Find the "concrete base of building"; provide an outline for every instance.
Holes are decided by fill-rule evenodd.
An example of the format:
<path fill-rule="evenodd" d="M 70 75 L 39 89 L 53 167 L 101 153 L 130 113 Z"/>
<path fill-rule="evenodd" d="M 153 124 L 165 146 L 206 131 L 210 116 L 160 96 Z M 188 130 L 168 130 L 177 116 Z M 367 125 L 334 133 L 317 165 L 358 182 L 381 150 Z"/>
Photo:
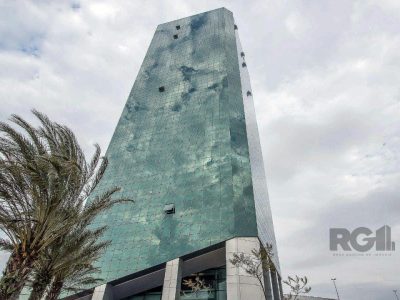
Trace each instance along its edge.
<path fill-rule="evenodd" d="M 107 284 L 102 284 L 104 285 L 98 286 L 95 288 L 91 299 L 94 300 L 114 300 L 113 290 L 111 285 Z"/>
<path fill-rule="evenodd" d="M 271 272 L 270 270 L 261 272 L 262 275 L 258 278 L 250 275 L 241 267 L 235 267 L 230 261 L 235 253 L 240 255 L 243 254 L 247 256 L 251 256 L 253 250 L 259 251 L 261 245 L 259 239 L 256 237 L 239 237 L 226 241 L 226 259 L 227 281 L 227 300 L 245 300 L 249 299 L 260 300 L 279 300 L 283 299 L 279 288 L 279 276 L 276 271 Z"/>
<path fill-rule="evenodd" d="M 171 261 L 167 262 L 165 272 L 164 281 L 161 300 L 174 300 L 180 298 L 180 293 L 182 277 L 182 259 L 178 258 Z"/>
<path fill-rule="evenodd" d="M 234 258 L 234 254 L 239 254 L 250 255 L 253 249 L 260 250 L 260 243 L 257 237 L 244 237 L 242 238 L 236 238 L 226 241 L 226 261 L 227 283 L 227 298 L 230 300 L 243 300 L 248 299 L 261 300 L 265 299 L 262 283 L 265 280 L 262 274 L 260 280 L 246 273 L 244 269 L 233 265 L 230 260 Z"/>
<path fill-rule="evenodd" d="M 187 256 L 169 261 L 163 267 L 162 265 L 157 269 L 153 269 L 148 272 L 144 271 L 137 275 L 133 274 L 130 278 L 110 284 L 104 284 L 95 288 L 92 293 L 79 296 L 78 295 L 65 298 L 69 300 L 75 299 L 86 300 L 119 300 L 123 298 L 142 293 L 151 289 L 162 286 L 162 293 L 161 300 L 176 300 L 180 299 L 181 287 L 182 278 L 209 269 L 226 266 L 226 286 L 227 300 L 283 300 L 283 296 L 280 275 L 275 271 L 268 270 L 264 271 L 259 279 L 250 275 L 241 267 L 234 266 L 231 261 L 235 254 L 252 255 L 252 250 L 259 250 L 261 245 L 258 237 L 238 237 L 229 240 L 217 247 Z"/>

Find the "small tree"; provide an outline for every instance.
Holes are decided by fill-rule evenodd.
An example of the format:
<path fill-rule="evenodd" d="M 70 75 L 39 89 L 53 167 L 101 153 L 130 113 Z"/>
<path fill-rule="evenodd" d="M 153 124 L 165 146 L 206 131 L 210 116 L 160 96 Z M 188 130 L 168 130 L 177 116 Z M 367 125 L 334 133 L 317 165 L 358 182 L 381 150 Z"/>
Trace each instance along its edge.
<path fill-rule="evenodd" d="M 290 287 L 291 291 L 287 298 L 285 299 L 290 300 L 296 300 L 300 294 L 306 294 L 310 292 L 311 291 L 311 287 L 307 286 L 308 282 L 308 280 L 306 276 L 302 277 L 298 277 L 297 274 L 294 278 L 289 276 L 288 275 L 288 280 L 283 281 L 284 283 Z"/>
<path fill-rule="evenodd" d="M 199 292 L 207 292 L 209 295 L 212 290 L 212 286 L 206 283 L 205 279 L 203 278 L 201 278 L 200 274 L 196 274 L 195 278 L 193 279 L 191 278 L 187 279 L 183 279 L 183 285 L 191 289 L 191 293 L 195 293 L 197 298 Z M 181 295 L 185 295 L 185 291 L 181 291 Z"/>
<path fill-rule="evenodd" d="M 233 259 L 230 259 L 230 261 L 234 266 L 243 268 L 246 273 L 253 277 L 257 279 L 261 287 L 264 294 L 265 298 L 267 298 L 266 289 L 263 278 L 264 271 L 270 270 L 274 270 L 274 266 L 271 259 L 273 256 L 272 245 L 267 244 L 266 247 L 261 246 L 259 250 L 253 249 L 251 255 L 246 255 L 243 253 L 238 254 L 236 253 L 233 254 Z"/>
<path fill-rule="evenodd" d="M 263 280 L 264 272 L 269 271 L 275 272 L 276 269 L 272 261 L 273 253 L 273 246 L 268 243 L 265 247 L 261 246 L 259 250 L 255 249 L 252 250 L 250 255 L 246 255 L 243 253 L 238 254 L 236 253 L 233 254 L 233 259 L 230 259 L 230 261 L 235 267 L 239 267 L 243 269 L 246 273 L 255 278 L 259 282 L 263 292 L 265 299 L 267 299 L 267 291 Z M 291 277 L 289 275 L 288 280 L 282 282 L 290 287 L 291 291 L 287 299 L 290 300 L 296 300 L 299 294 L 305 294 L 310 292 L 311 287 L 307 286 L 308 282 L 307 277 L 297 277 L 299 276 Z"/>

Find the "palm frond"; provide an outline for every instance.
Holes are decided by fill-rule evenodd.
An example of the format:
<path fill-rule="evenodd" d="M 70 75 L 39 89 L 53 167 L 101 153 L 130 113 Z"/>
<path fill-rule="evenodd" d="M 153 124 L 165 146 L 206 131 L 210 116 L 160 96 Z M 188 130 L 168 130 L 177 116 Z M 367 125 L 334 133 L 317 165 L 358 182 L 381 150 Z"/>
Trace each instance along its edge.
<path fill-rule="evenodd" d="M 108 165 L 108 158 L 101 158 L 101 148 L 96 144 L 94 156 L 88 162 L 73 132 L 67 127 L 52 121 L 45 115 L 33 109 L 34 114 L 40 122 L 39 127 L 34 127 L 18 115 L 12 115 L 11 121 L 17 129 L 4 122 L 0 122 L 0 230 L 4 232 L 7 238 L 0 240 L 0 248 L 13 253 L 9 264 L 17 267 L 10 268 L 0 280 L 0 297 L 7 298 L 11 289 L 13 294 L 18 293 L 28 279 L 34 278 L 45 283 L 50 273 L 53 280 L 57 277 L 73 283 L 80 278 L 93 279 L 92 275 L 98 270 L 93 265 L 110 242 L 100 240 L 106 228 L 88 228 L 96 217 L 118 203 L 131 200 L 115 197 L 120 188 L 115 187 L 95 196 L 91 196 L 104 174 Z M 88 197 L 93 197 L 89 204 L 84 206 Z M 33 277 L 29 277 L 32 270 L 34 270 Z M 17 269 L 19 263 L 22 269 Z"/>

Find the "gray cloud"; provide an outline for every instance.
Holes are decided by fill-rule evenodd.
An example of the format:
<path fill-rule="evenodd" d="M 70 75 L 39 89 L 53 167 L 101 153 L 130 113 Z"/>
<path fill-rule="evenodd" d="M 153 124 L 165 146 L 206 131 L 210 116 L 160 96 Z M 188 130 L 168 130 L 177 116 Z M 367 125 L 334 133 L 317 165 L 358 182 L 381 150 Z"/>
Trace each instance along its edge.
<path fill-rule="evenodd" d="M 69 125 L 77 134 L 86 151 L 91 152 L 93 142 L 99 142 L 105 151 L 157 24 L 222 6 L 232 10 L 237 22 L 251 77 L 267 173 L 282 268 L 284 274 L 304 274 L 310 276 L 314 295 L 336 296 L 329 277 L 336 275 L 343 299 L 387 299 L 393 296 L 391 290 L 400 287 L 398 251 L 389 257 L 333 257 L 328 250 L 329 227 L 349 227 L 368 226 L 373 229 L 385 224 L 392 225 L 394 239 L 399 240 L 400 224 L 396 217 L 400 210 L 399 200 L 400 164 L 400 101 L 400 6 L 398 0 L 363 1 L 273 1 L 257 0 L 250 3 L 243 1 L 119 1 L 107 2 L 74 0 L 69 2 L 21 1 L 0 4 L 0 97 L 1 101 L 0 118 L 4 121 L 12 112 L 30 118 L 29 109 L 35 107 L 58 121 Z M 2 254 L 0 264 L 6 261 Z"/>

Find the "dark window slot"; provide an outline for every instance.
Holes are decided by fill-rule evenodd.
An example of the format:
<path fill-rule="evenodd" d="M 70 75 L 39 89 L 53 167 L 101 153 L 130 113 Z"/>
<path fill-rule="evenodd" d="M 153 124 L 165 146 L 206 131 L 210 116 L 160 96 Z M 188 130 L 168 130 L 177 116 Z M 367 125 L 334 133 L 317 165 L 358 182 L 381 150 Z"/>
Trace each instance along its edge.
<path fill-rule="evenodd" d="M 175 212 L 175 205 L 172 203 L 168 204 L 165 204 L 164 208 L 164 212 L 167 214 L 174 214 Z"/>

